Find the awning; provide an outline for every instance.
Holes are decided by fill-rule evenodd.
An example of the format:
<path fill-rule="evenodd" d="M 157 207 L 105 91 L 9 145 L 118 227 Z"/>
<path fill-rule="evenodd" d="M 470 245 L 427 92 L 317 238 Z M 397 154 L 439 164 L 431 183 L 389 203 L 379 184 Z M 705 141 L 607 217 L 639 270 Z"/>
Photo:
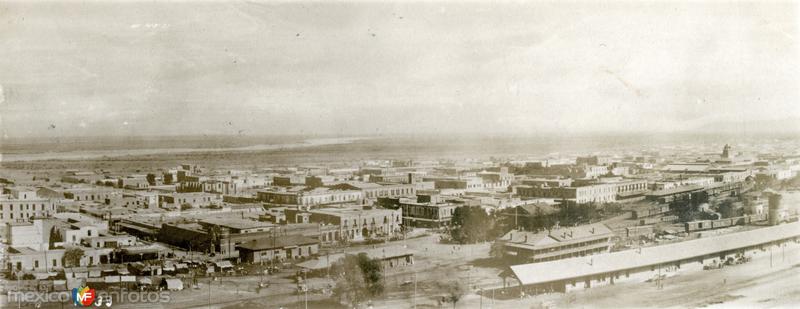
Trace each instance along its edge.
<path fill-rule="evenodd" d="M 329 267 L 333 263 L 337 261 L 340 257 L 338 258 L 319 258 L 310 260 L 297 264 L 298 267 L 310 270 L 316 270 L 325 269 Z M 330 263 L 327 262 L 330 261 Z"/>
<path fill-rule="evenodd" d="M 105 278 L 104 276 L 104 281 L 107 283 L 116 283 L 120 282 L 120 276 L 106 276 Z"/>
<path fill-rule="evenodd" d="M 233 266 L 233 265 L 230 261 L 226 260 L 222 260 L 220 261 L 216 261 L 214 262 L 217 267 L 224 268 L 232 268 Z"/>
<path fill-rule="evenodd" d="M 136 277 L 134 276 L 120 276 L 120 282 L 136 282 Z"/>
<path fill-rule="evenodd" d="M 182 290 L 183 288 L 183 283 L 180 279 L 170 278 L 169 279 L 165 279 L 165 283 L 168 290 Z"/>
<path fill-rule="evenodd" d="M 90 278 L 94 278 L 101 277 L 102 275 L 101 271 L 99 270 L 90 270 L 89 272 L 89 276 Z"/>
<path fill-rule="evenodd" d="M 57 275 L 57 273 L 55 272 L 38 272 L 33 274 L 36 280 L 41 280 L 49 278 Z"/>
<path fill-rule="evenodd" d="M 140 284 L 151 285 L 152 283 L 152 279 L 148 277 L 142 277 L 138 279 L 138 281 Z"/>

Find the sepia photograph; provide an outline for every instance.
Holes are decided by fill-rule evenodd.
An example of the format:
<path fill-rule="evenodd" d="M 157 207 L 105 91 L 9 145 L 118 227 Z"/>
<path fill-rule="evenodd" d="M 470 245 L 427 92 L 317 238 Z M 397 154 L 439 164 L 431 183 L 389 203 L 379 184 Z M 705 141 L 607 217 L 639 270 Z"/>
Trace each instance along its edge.
<path fill-rule="evenodd" d="M 0 0 L 0 308 L 320 309 L 529 308 L 799 308 L 800 302 L 800 47 L 800 1 L 630 0 L 513 1 L 397 0 Z"/>

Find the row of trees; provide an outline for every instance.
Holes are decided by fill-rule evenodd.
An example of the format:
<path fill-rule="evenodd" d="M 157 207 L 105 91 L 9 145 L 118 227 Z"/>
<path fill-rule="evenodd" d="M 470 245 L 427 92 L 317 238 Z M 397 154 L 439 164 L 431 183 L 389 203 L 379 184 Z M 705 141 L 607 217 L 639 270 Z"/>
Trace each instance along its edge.
<path fill-rule="evenodd" d="M 564 203 L 554 212 L 545 212 L 537 208 L 533 214 L 519 214 L 515 208 L 506 209 L 488 213 L 482 208 L 478 206 L 468 206 L 456 208 L 453 215 L 449 229 L 450 236 L 453 241 L 462 244 L 474 243 L 493 240 L 503 235 L 513 229 L 522 229 L 531 231 L 551 230 L 555 225 L 568 226 L 588 223 L 599 219 L 606 215 L 620 212 L 621 208 L 616 205 L 606 205 L 601 211 L 595 203 L 579 204 Z"/>

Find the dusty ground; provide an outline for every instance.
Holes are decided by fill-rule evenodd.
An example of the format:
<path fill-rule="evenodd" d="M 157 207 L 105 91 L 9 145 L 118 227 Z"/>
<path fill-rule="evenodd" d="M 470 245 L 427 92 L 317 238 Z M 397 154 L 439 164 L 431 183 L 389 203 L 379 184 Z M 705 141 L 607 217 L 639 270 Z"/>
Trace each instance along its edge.
<path fill-rule="evenodd" d="M 509 300 L 493 300 L 489 297 L 480 297 L 476 291 L 483 287 L 502 285 L 498 275 L 499 269 L 482 265 L 481 261 L 488 257 L 488 244 L 457 246 L 438 243 L 438 236 L 432 235 L 405 241 L 408 247 L 417 251 L 415 268 L 390 273 L 385 279 L 387 294 L 371 303 L 376 308 L 412 308 L 415 302 L 418 308 L 432 308 L 440 306 L 437 300 L 445 293 L 437 282 L 459 282 L 468 287 L 468 292 L 456 304 L 456 308 L 705 308 L 791 308 L 793 304 L 800 303 L 800 287 L 796 283 L 800 277 L 800 245 L 792 245 L 785 248 L 774 248 L 770 267 L 770 252 L 761 252 L 749 263 L 716 270 L 683 273 L 665 280 L 663 290 L 652 283 L 629 282 L 567 294 L 556 294 Z M 256 277 L 214 283 L 211 308 L 305 308 L 304 296 L 291 294 L 293 284 L 287 280 L 277 280 L 274 287 L 258 295 L 252 287 L 256 281 Z M 208 290 L 180 291 L 172 303 L 163 306 L 169 308 L 208 307 Z M 309 294 L 309 308 L 332 308 L 332 303 L 323 300 L 329 297 L 317 294 Z M 413 281 L 416 275 L 417 284 L 416 295 L 412 284 L 403 285 L 405 281 Z M 440 304 L 445 308 L 453 308 L 451 303 Z M 238 297 L 235 291 L 237 284 L 240 288 Z M 390 245 L 403 244 L 398 242 Z"/>

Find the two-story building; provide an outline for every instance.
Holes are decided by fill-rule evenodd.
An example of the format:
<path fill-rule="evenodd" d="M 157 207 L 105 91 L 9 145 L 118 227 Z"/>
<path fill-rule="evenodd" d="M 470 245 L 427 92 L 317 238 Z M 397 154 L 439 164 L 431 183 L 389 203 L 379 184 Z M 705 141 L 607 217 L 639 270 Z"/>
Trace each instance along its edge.
<path fill-rule="evenodd" d="M 608 252 L 611 245 L 610 240 L 614 235 L 612 231 L 602 223 L 571 227 L 557 227 L 548 231 L 536 232 L 513 230 L 496 240 L 502 247 L 505 256 L 520 263 L 535 263 Z"/>

